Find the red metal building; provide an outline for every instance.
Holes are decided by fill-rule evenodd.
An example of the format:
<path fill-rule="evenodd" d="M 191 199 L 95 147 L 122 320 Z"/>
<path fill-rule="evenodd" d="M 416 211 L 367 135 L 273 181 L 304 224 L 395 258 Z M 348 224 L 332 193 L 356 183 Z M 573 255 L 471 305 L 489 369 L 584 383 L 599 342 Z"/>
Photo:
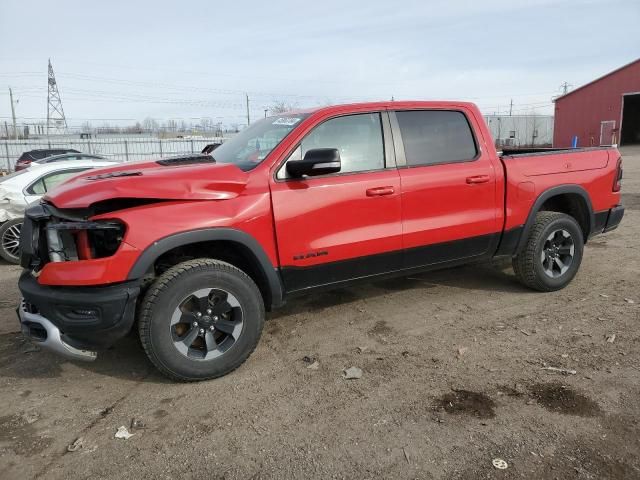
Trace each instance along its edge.
<path fill-rule="evenodd" d="M 577 136 L 579 147 L 618 144 L 624 145 L 633 144 L 640 144 L 640 58 L 566 94 L 555 99 L 554 147 L 571 147 L 574 136 Z"/>

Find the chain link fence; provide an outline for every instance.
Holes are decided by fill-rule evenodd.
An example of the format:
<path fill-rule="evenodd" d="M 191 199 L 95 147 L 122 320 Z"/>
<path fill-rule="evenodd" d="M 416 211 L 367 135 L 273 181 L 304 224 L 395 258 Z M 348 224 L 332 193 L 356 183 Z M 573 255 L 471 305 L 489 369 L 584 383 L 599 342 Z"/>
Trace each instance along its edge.
<path fill-rule="evenodd" d="M 80 152 L 100 155 L 106 158 L 126 161 L 143 160 L 193 153 L 199 153 L 207 144 L 224 142 L 227 137 L 213 137 L 175 138 L 163 139 L 148 137 L 131 137 L 109 138 L 63 139 L 52 137 L 48 139 L 0 140 L 0 170 L 13 171 L 16 162 L 23 152 L 38 149 L 74 149 Z"/>

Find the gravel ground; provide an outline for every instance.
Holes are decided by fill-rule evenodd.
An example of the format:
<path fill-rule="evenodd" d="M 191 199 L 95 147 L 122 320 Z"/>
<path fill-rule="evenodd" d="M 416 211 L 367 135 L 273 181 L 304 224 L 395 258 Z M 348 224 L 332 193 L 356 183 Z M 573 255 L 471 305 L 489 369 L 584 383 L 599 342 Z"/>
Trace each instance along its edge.
<path fill-rule="evenodd" d="M 271 314 L 258 349 L 240 369 L 224 378 L 197 384 L 171 384 L 154 370 L 134 337 L 126 338 L 92 364 L 72 363 L 35 349 L 20 337 L 15 316 L 19 268 L 0 264 L 0 477 L 6 479 L 127 478 L 253 478 L 520 478 L 561 479 L 640 478 L 640 288 L 640 149 L 626 149 L 623 203 L 628 207 L 621 228 L 588 243 L 581 270 L 572 284 L 563 291 L 547 294 L 528 291 L 516 282 L 511 271 L 503 266 L 465 267 L 334 291 L 290 302 L 285 308 Z M 342 370 L 354 366 L 363 370 L 361 379 L 344 380 Z M 113 438 L 118 427 L 127 426 L 134 435 L 127 440 Z M 563 375 L 545 370 L 546 366 L 576 370 L 576 374 Z M 509 466 L 503 471 L 492 466 L 493 459 L 503 459 Z M 317 360 L 318 369 L 306 368 Z"/>

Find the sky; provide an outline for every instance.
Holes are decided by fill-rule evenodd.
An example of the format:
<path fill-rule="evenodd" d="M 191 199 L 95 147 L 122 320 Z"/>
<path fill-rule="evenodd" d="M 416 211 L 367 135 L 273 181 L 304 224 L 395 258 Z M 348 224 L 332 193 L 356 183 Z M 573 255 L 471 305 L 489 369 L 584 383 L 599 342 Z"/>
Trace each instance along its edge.
<path fill-rule="evenodd" d="M 264 110 L 279 102 L 298 108 L 327 104 L 396 99 L 466 100 L 476 102 L 484 113 L 507 113 L 513 100 L 512 114 L 553 113 L 552 98 L 560 93 L 563 81 L 576 87 L 640 57 L 640 0 L 577 1 L 549 0 L 418 1 L 356 0 L 219 2 L 196 0 L 185 2 L 148 1 L 0 0 L 0 123 L 11 118 L 8 88 L 13 88 L 18 123 L 32 123 L 47 119 L 47 60 L 51 58 L 68 123 L 77 126 L 89 121 L 93 126 L 130 124 L 151 117 L 162 123 L 170 119 L 197 123 L 203 118 L 229 125 L 246 123 L 245 94 L 249 97 L 251 119 L 264 116 Z"/>

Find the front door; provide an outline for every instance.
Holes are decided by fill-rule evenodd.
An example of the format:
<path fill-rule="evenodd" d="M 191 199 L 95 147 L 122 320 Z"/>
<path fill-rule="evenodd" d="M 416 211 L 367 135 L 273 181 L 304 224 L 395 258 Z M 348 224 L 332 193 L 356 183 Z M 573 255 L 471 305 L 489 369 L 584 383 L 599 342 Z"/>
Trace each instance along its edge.
<path fill-rule="evenodd" d="M 482 151 L 480 144 L 472 132 L 470 121 L 471 116 L 468 112 L 445 110 L 413 110 L 408 111 L 397 111 L 391 116 L 394 127 L 394 140 L 400 136 L 398 162 L 402 188 L 402 213 L 403 237 L 405 253 L 404 264 L 405 268 L 421 267 L 465 259 L 479 258 L 493 254 L 502 229 L 500 209 L 503 201 L 496 188 L 496 174 L 493 163 L 488 153 Z"/>
<path fill-rule="evenodd" d="M 309 149 L 324 148 L 339 149 L 342 167 L 339 173 L 313 177 L 287 178 L 285 163 L 280 167 L 271 185 L 278 249 L 284 285 L 287 293 L 324 285 L 337 284 L 343 281 L 399 269 L 401 265 L 402 233 L 401 228 L 400 179 L 390 151 L 385 155 L 383 128 L 383 119 L 388 122 L 386 113 L 372 112 L 337 117 L 326 120 L 309 132 L 291 154 L 287 160 L 300 160 Z"/>

